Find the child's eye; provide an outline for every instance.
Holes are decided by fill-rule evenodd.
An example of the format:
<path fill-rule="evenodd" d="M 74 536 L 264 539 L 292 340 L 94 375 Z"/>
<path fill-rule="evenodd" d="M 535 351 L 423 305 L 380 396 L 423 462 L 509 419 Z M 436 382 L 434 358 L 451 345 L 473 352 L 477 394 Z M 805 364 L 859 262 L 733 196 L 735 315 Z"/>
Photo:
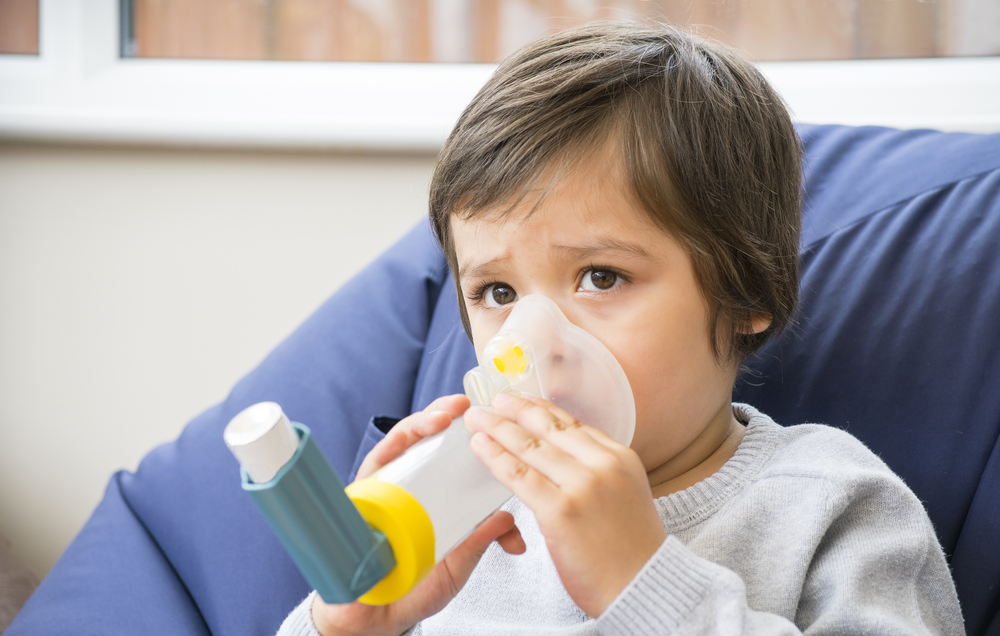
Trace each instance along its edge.
<path fill-rule="evenodd" d="M 513 302 L 517 300 L 517 294 L 513 288 L 503 283 L 493 283 L 484 288 L 482 292 L 482 297 L 486 306 L 491 307 L 499 307 Z"/>
<path fill-rule="evenodd" d="M 625 280 L 622 276 L 616 272 L 606 269 L 598 269 L 595 268 L 584 271 L 580 285 L 580 288 L 585 291 L 607 291 L 613 289 L 621 284 Z"/>

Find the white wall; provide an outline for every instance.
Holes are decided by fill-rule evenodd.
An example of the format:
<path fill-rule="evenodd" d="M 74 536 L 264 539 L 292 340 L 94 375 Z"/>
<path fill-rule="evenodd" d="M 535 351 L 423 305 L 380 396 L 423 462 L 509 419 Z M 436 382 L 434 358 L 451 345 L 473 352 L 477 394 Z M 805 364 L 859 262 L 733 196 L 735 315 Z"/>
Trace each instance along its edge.
<path fill-rule="evenodd" d="M 41 579 L 98 504 L 110 474 L 119 469 L 135 470 L 141 457 L 155 445 L 175 438 L 187 420 L 225 397 L 230 387 L 341 284 L 416 223 L 424 215 L 433 157 L 428 155 L 363 155 L 56 146 L 0 142 L 0 534 L 11 542 L 16 556 Z"/>

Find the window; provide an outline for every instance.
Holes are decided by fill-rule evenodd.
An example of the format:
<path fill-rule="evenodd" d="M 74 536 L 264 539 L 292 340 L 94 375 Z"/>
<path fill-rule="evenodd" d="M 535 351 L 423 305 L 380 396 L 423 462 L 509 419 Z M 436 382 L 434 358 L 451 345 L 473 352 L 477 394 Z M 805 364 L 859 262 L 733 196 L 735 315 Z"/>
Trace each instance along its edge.
<path fill-rule="evenodd" d="M 432 153 L 438 151 L 459 114 L 496 67 L 488 64 L 418 63 L 291 62 L 129 58 L 122 56 L 123 32 L 141 36 L 131 5 L 119 0 L 68 0 L 38 3 L 38 55 L 0 55 L 0 139 L 18 139 L 198 146 L 301 148 Z M 763 62 L 759 66 L 789 103 L 797 121 L 918 127 L 979 132 L 1000 131 L 1000 57 L 788 62 Z M 841 0 L 753 0 L 758 5 L 831 4 Z M 194 6 L 234 6 L 250 0 L 186 0 Z M 202 26 L 218 25 L 224 33 L 235 33 L 235 21 L 210 22 L 207 18 Z M 251 0 L 261 6 L 274 8 L 293 0 Z M 752 0 L 726 0 L 723 6 L 743 6 Z M 380 7 L 419 0 L 380 0 Z M 567 6 L 582 6 L 587 0 L 561 0 Z M 479 0 L 502 8 L 508 0 Z M 870 0 L 902 6 L 907 0 Z M 981 27 L 988 36 L 998 30 Z M 996 0 L 975 0 L 993 6 Z M 319 0 L 294 0 L 304 5 Z M 446 0 L 454 6 L 466 0 Z"/>
<path fill-rule="evenodd" d="M 230 0 L 207 2 L 200 0 L 122 0 L 127 27 L 123 52 L 133 57 L 263 60 L 405 62 L 496 62 L 528 42 L 567 27 L 597 20 L 657 21 L 701 25 L 702 32 L 742 49 L 757 61 L 828 60 L 1000 55 L 1000 4 L 993 0 L 758 0 L 750 1 L 698 0 Z"/>

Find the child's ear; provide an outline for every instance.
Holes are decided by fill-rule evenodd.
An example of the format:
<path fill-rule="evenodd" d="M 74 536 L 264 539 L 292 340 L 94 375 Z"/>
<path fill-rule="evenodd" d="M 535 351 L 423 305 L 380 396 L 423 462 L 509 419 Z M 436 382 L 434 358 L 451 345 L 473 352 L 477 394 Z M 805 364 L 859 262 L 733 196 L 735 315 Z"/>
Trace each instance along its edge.
<path fill-rule="evenodd" d="M 741 330 L 745 335 L 758 334 L 766 330 L 771 325 L 772 319 L 772 315 L 765 312 L 752 312 L 750 315 L 749 329 L 743 329 Z"/>

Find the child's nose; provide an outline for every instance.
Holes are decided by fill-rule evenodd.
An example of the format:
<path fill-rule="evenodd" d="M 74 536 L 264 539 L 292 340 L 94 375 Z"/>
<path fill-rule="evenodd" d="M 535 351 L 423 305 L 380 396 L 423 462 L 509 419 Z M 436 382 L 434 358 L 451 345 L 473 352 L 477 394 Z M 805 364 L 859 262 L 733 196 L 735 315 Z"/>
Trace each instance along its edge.
<path fill-rule="evenodd" d="M 549 298 L 560 308 L 560 310 L 569 322 L 582 329 L 587 330 L 586 322 L 583 318 L 582 311 L 567 299 Z"/>
<path fill-rule="evenodd" d="M 559 334 L 553 333 L 549 338 L 551 345 L 549 352 L 549 361 L 554 368 L 567 362 L 567 357 L 571 348 L 566 346 Z M 559 309 L 569 322 L 576 326 L 586 330 L 586 327 L 577 320 L 577 310 L 569 300 L 556 295 L 542 294 L 537 294 L 545 297 L 552 301 Z"/>

